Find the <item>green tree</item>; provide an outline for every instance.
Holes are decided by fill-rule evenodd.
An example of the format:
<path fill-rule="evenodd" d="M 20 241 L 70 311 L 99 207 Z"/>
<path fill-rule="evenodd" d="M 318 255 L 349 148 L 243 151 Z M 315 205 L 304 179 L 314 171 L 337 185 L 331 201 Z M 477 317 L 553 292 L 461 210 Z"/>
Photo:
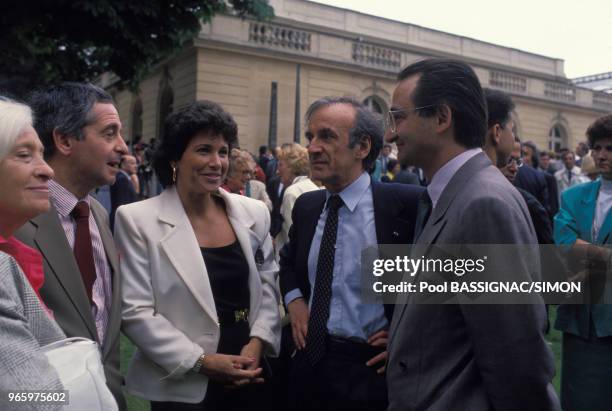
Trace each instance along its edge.
<path fill-rule="evenodd" d="M 273 8 L 265 0 L 5 0 L 0 4 L 0 92 L 21 97 L 34 87 L 64 81 L 89 81 L 108 71 L 115 73 L 129 88 L 135 88 L 141 80 L 158 61 L 180 50 L 198 34 L 202 23 L 209 22 L 216 13 L 230 13 L 243 17 L 266 19 L 274 17 Z"/>

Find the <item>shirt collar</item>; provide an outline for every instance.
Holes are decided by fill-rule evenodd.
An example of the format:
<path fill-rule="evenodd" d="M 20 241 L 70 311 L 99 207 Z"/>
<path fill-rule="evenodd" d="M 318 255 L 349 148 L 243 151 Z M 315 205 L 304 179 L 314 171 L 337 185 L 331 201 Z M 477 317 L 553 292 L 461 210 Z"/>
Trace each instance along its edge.
<path fill-rule="evenodd" d="M 612 193 L 612 180 L 605 179 L 601 177 L 598 178 L 601 180 L 600 187 L 600 192 L 611 193 Z"/>
<path fill-rule="evenodd" d="M 349 210 L 352 213 L 363 196 L 371 184 L 371 180 L 369 174 L 364 171 L 356 180 L 344 189 L 339 193 L 338 193 L 346 206 Z M 331 195 L 328 190 L 326 193 L 326 201 L 325 208 L 327 205 L 327 200 Z"/>
<path fill-rule="evenodd" d="M 50 199 L 60 215 L 64 217 L 68 217 L 76 205 L 80 201 L 84 201 L 90 206 L 90 197 L 88 194 L 84 199 L 79 199 L 73 194 L 54 180 L 50 180 L 48 184 L 50 195 Z"/>
<path fill-rule="evenodd" d="M 434 209 L 442 193 L 449 182 L 456 172 L 469 160 L 476 155 L 482 152 L 482 148 L 472 148 L 458 155 L 449 161 L 436 172 L 432 178 L 431 183 L 428 185 L 427 190 L 432 202 L 432 206 Z"/>
<path fill-rule="evenodd" d="M 309 177 L 306 175 L 303 175 L 295 177 L 291 184 L 292 185 L 304 180 L 308 179 Z"/>

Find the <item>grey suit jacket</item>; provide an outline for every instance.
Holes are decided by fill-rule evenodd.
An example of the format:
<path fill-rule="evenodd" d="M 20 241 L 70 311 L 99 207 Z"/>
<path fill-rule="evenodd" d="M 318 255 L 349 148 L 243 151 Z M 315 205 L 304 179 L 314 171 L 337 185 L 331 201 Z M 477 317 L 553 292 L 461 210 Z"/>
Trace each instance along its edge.
<path fill-rule="evenodd" d="M 5 410 L 17 409 L 22 410 L 52 410 L 60 408 L 59 406 L 44 405 L 40 403 L 8 402 L 7 392 L 15 392 L 29 390 L 62 390 L 62 385 L 54 369 L 40 351 L 41 347 L 62 339 L 64 335 L 60 329 L 44 310 L 25 276 L 14 259 L 7 254 L 0 252 L 0 409 Z"/>
<path fill-rule="evenodd" d="M 389 354 L 387 369 L 387 381 L 389 393 L 389 410 L 468 411 L 502 410 L 540 411 L 560 409 L 551 382 L 554 373 L 553 357 L 544 339 L 546 313 L 543 304 L 525 305 L 479 305 L 457 304 L 423 305 L 415 304 L 407 304 L 396 307 L 390 329 Z M 473 157 L 458 170 L 444 190 L 415 247 L 419 247 L 426 257 L 433 253 L 431 244 L 538 244 L 525 203 L 517 191 L 491 163 L 483 152 Z M 528 266 L 521 256 L 514 255 L 499 263 L 529 275 Z"/>
<path fill-rule="evenodd" d="M 15 236 L 21 241 L 39 250 L 44 259 L 45 282 L 41 290 L 41 295 L 45 303 L 54 312 L 54 318 L 68 337 L 83 337 L 98 341 L 95 323 L 80 273 L 72 249 L 67 240 L 56 210 L 53 206 L 48 212 L 35 217 L 18 230 Z M 123 379 L 120 373 L 120 355 L 119 351 L 121 312 L 119 270 L 118 255 L 110 232 L 107 212 L 100 203 L 92 199 L 91 210 L 99 230 L 106 254 L 107 259 L 112 271 L 112 297 L 108 327 L 102 346 L 102 358 L 108 385 L 122 411 L 126 406 L 121 387 Z"/>

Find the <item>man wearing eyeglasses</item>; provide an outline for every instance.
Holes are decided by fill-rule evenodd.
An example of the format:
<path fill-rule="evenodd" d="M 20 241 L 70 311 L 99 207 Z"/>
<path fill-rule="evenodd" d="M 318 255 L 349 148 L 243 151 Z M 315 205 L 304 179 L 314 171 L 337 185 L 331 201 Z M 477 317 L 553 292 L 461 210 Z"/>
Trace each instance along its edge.
<path fill-rule="evenodd" d="M 507 164 L 503 167 L 499 169 L 509 181 L 509 182 L 514 183 L 518 173 L 519 169 L 524 166 L 524 161 L 522 155 L 522 146 L 519 138 L 515 136 L 514 148 L 509 156 Z"/>
<path fill-rule="evenodd" d="M 419 295 L 407 294 L 400 297 L 391 323 L 388 349 L 387 378 L 390 411 L 404 410 L 453 411 L 521 410 L 526 411 L 559 410 L 559 403 L 551 383 L 554 372 L 553 356 L 544 339 L 546 316 L 544 305 L 418 304 Z M 429 184 L 420 204 L 419 215 L 424 216 L 422 228 L 417 226 L 415 248 L 424 250 L 423 258 L 431 258 L 437 246 L 453 244 L 537 244 L 537 239 L 524 201 L 482 150 L 487 132 L 487 106 L 481 86 L 473 70 L 460 60 L 430 59 L 412 64 L 400 72 L 389 115 L 386 140 L 397 144 L 399 161 L 423 168 Z M 508 252 L 487 262 L 498 267 L 511 267 L 514 275 L 532 279 L 527 258 L 517 252 Z M 432 273 L 418 272 L 416 280 L 426 280 Z"/>

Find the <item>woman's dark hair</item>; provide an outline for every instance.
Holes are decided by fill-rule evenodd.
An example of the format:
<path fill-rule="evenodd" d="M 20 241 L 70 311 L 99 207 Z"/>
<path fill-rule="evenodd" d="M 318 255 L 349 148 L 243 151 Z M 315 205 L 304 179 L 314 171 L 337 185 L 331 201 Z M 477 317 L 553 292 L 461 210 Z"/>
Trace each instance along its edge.
<path fill-rule="evenodd" d="M 596 142 L 601 139 L 606 138 L 612 137 L 612 114 L 610 114 L 599 118 L 589 126 L 586 133 L 590 147 L 593 148 Z"/>
<path fill-rule="evenodd" d="M 522 147 L 529 147 L 532 151 L 532 164 L 533 168 L 537 169 L 539 166 L 539 151 L 536 144 L 534 142 L 530 141 L 525 141 L 527 142 L 522 143 Z"/>
<path fill-rule="evenodd" d="M 162 139 L 154 155 L 153 166 L 161 184 L 165 187 L 172 184 L 172 170 L 171 163 L 180 160 L 187 146 L 194 137 L 199 134 L 221 135 L 228 145 L 230 150 L 238 145 L 237 126 L 231 115 L 225 111 L 219 104 L 202 99 L 180 109 L 168 117 L 165 123 Z"/>

